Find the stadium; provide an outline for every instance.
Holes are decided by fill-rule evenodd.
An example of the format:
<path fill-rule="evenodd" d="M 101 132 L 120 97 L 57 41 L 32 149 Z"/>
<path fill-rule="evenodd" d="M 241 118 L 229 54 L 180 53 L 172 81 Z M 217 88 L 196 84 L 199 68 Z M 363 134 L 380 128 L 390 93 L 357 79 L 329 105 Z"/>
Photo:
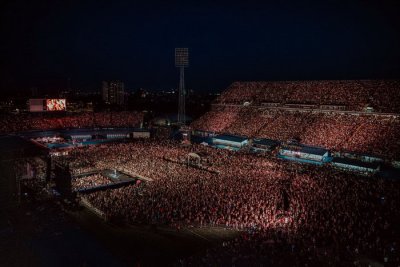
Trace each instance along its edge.
<path fill-rule="evenodd" d="M 143 227 L 150 224 L 154 232 L 170 231 L 177 235 L 189 231 L 208 244 L 199 249 L 162 258 L 166 265 L 181 266 L 372 266 L 384 262 L 386 266 L 399 266 L 400 214 L 400 87 L 399 80 L 336 80 L 321 81 L 234 82 L 213 102 L 209 111 L 186 127 L 167 129 L 168 134 L 159 134 L 167 128 L 152 126 L 143 129 L 143 113 L 137 112 L 35 114 L 31 113 L 12 116 L 3 115 L 0 119 L 1 141 L 3 149 L 2 157 L 13 162 L 15 168 L 10 168 L 1 188 L 2 206 L 15 206 L 35 192 L 45 193 L 52 202 L 59 202 L 69 215 L 77 217 L 84 210 L 113 227 Z M 157 260 L 146 254 L 136 264 L 153 265 Z M 215 238 L 221 230 L 223 238 Z"/>

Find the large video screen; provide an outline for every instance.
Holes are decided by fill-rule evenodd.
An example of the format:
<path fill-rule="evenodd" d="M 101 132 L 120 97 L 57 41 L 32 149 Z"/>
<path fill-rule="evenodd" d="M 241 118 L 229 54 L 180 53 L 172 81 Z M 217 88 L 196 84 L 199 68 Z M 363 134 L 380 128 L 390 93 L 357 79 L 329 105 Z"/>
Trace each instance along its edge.
<path fill-rule="evenodd" d="M 29 99 L 29 108 L 30 112 L 43 112 L 44 110 L 44 105 L 45 99 Z"/>
<path fill-rule="evenodd" d="M 65 111 L 66 109 L 66 99 L 46 99 L 46 110 L 49 111 Z"/>

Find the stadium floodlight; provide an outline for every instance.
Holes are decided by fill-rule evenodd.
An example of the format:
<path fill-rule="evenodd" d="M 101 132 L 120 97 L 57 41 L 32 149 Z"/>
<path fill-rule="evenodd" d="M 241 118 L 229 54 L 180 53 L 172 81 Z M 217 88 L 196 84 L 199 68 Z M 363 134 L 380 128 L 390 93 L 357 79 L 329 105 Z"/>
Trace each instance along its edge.
<path fill-rule="evenodd" d="M 188 59 L 189 53 L 188 48 L 175 48 L 175 63 L 176 67 L 188 67 L 189 63 L 189 57 Z"/>
<path fill-rule="evenodd" d="M 189 64 L 189 53 L 188 48 L 175 48 L 175 66 L 179 68 L 180 70 L 179 94 L 178 116 L 178 122 L 181 126 L 185 124 L 185 105 L 186 95 L 184 77 L 184 70 Z"/>

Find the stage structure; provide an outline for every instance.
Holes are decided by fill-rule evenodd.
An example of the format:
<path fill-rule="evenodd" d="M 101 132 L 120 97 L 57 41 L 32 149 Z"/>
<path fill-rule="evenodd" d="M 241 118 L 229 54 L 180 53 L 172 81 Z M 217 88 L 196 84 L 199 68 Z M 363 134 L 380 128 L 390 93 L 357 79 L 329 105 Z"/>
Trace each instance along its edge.
<path fill-rule="evenodd" d="M 178 118 L 178 124 L 183 125 L 185 124 L 186 119 L 185 112 L 185 108 L 186 94 L 184 78 L 184 71 L 187 66 L 188 68 L 189 62 L 189 53 L 188 48 L 175 48 L 175 66 L 179 68 L 180 70 L 179 94 Z"/>

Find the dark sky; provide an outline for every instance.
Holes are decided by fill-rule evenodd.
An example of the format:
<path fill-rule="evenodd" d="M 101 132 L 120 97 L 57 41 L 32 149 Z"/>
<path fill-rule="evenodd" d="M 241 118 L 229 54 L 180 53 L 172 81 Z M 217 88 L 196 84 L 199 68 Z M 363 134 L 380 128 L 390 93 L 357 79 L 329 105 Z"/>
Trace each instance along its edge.
<path fill-rule="evenodd" d="M 188 87 L 197 90 L 221 90 L 235 80 L 356 79 L 363 78 L 400 78 L 400 6 L 396 2 L 380 1 L 286 1 L 257 4 L 246 1 L 237 5 L 234 1 L 213 3 L 204 1 L 182 2 L 165 1 L 161 2 L 137 1 L 67 1 L 29 1 L 16 0 L 0 3 L 0 67 L 0 87 L 4 90 L 28 88 L 34 86 L 41 88 L 66 87 L 68 77 L 73 87 L 92 89 L 99 88 L 102 80 L 113 79 L 123 80 L 129 89 L 144 88 L 160 89 L 176 87 L 178 83 L 178 73 L 174 65 L 174 47 L 190 47 L 190 66 L 186 73 Z"/>

